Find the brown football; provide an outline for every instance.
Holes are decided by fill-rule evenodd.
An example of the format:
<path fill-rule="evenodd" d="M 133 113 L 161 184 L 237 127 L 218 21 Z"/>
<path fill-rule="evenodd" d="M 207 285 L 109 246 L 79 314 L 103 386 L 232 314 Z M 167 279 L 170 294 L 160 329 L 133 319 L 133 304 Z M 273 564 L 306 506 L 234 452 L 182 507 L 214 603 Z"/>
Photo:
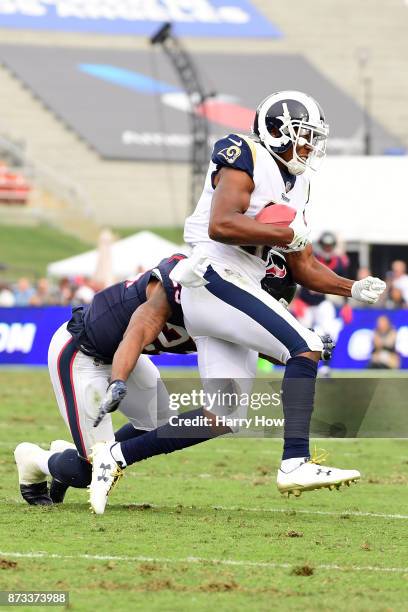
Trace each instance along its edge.
<path fill-rule="evenodd" d="M 296 215 L 296 210 L 288 206 L 280 204 L 268 204 L 257 214 L 255 218 L 258 222 L 266 224 L 274 224 L 274 225 L 287 227 L 294 219 Z"/>

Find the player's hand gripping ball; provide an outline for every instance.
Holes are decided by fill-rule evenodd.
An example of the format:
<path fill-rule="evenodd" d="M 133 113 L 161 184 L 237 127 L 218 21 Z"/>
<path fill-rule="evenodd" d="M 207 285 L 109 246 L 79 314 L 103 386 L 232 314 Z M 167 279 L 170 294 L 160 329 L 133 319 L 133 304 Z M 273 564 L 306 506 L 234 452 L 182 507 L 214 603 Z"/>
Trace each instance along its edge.
<path fill-rule="evenodd" d="M 294 233 L 292 241 L 286 246 L 275 247 L 284 252 L 289 252 L 303 250 L 307 245 L 310 232 L 305 223 L 303 212 L 298 212 L 291 207 L 280 204 L 271 204 L 262 209 L 255 218 L 258 222 L 266 224 L 272 224 L 281 227 L 290 227 Z"/>

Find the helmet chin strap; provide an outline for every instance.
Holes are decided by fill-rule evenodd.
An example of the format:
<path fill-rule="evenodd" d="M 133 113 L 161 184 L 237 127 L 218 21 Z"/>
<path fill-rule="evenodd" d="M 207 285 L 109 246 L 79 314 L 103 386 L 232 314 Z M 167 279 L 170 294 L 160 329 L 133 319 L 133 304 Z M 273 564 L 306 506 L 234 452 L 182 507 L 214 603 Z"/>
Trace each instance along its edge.
<path fill-rule="evenodd" d="M 296 176 L 300 175 L 304 173 L 306 169 L 306 165 L 300 162 L 293 156 L 289 162 L 285 161 L 281 156 L 274 151 L 272 149 L 270 146 L 263 143 L 264 145 L 273 157 L 282 163 L 286 166 L 290 174 Z"/>
<path fill-rule="evenodd" d="M 289 173 L 295 176 L 303 174 L 305 172 L 306 168 L 305 164 L 302 163 L 298 161 L 294 158 L 288 162 L 283 161 L 285 160 L 280 160 L 287 166 Z"/>

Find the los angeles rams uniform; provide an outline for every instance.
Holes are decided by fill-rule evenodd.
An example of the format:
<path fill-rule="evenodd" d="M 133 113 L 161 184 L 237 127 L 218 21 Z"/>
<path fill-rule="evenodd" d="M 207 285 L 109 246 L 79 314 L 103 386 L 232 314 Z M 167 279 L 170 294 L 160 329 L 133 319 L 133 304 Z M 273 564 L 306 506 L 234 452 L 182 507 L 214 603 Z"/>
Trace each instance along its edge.
<path fill-rule="evenodd" d="M 260 288 L 260 281 L 265 274 L 269 248 L 259 247 L 244 247 L 220 243 L 209 238 L 208 232 L 213 194 L 215 189 L 214 180 L 216 174 L 223 166 L 245 172 L 253 179 L 254 186 L 246 216 L 255 217 L 268 203 L 284 204 L 304 213 L 309 195 L 309 180 L 305 175 L 294 176 L 280 169 L 275 160 L 262 144 L 242 134 L 231 134 L 215 143 L 202 195 L 194 212 L 185 222 L 184 240 L 193 246 L 192 262 L 199 261 L 202 283 L 200 287 L 184 281 L 177 275 L 183 266 L 175 267 L 171 277 L 182 281 L 181 301 L 187 330 L 196 342 L 201 375 L 204 380 L 219 376 L 221 371 L 226 378 L 250 379 L 254 376 L 256 368 L 256 355 L 259 351 L 285 364 L 290 357 L 306 352 L 322 350 L 322 343 L 318 335 L 305 328 L 275 299 Z"/>
<path fill-rule="evenodd" d="M 193 245 L 199 245 L 212 261 L 227 264 L 234 270 L 245 273 L 259 283 L 265 274 L 266 252 L 263 247 L 243 247 L 223 244 L 210 239 L 208 233 L 211 204 L 214 191 L 214 177 L 221 167 L 232 168 L 246 172 L 253 181 L 255 186 L 250 198 L 250 205 L 245 215 L 254 218 L 268 203 L 283 204 L 304 212 L 309 194 L 309 179 L 304 175 L 295 177 L 286 172 L 281 172 L 275 160 L 259 142 L 240 134 L 230 134 L 215 144 L 201 197 L 193 214 L 186 219 L 184 233 L 185 241 Z"/>

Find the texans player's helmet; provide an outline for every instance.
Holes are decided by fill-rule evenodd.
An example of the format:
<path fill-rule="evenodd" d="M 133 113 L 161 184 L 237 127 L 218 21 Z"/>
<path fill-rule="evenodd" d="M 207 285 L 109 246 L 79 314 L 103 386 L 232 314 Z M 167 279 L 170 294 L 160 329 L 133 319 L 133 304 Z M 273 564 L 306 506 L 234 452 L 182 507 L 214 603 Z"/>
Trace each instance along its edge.
<path fill-rule="evenodd" d="M 290 304 L 294 297 L 297 289 L 297 286 L 293 278 L 290 270 L 283 255 L 275 252 L 269 254 L 269 260 L 266 269 L 266 274 L 261 283 L 262 288 L 278 301 L 281 301 L 286 308 Z"/>
<path fill-rule="evenodd" d="M 253 128 L 253 133 L 271 154 L 275 158 L 284 164 L 292 175 L 300 175 L 308 168 L 316 170 L 325 156 L 329 126 L 325 121 L 325 117 L 322 108 L 310 95 L 297 91 L 281 91 L 273 94 L 264 99 L 257 108 Z M 310 151 L 308 158 L 303 158 L 298 155 L 297 148 L 307 145 Z M 281 154 L 287 151 L 293 145 L 293 158 L 289 161 L 282 160 Z"/>
<path fill-rule="evenodd" d="M 319 246 L 323 249 L 334 249 L 337 245 L 337 240 L 335 234 L 329 231 L 324 231 L 319 238 L 318 242 Z"/>

